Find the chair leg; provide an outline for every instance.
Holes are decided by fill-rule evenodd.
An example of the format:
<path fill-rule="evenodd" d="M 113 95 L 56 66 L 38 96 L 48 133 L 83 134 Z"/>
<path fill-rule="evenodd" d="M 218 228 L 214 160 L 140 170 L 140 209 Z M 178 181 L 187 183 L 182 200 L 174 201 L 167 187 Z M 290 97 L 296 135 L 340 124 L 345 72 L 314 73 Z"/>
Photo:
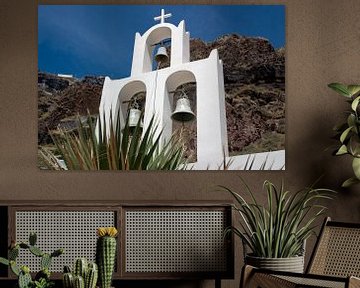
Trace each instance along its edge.
<path fill-rule="evenodd" d="M 220 278 L 216 278 L 215 281 L 215 288 L 221 288 L 221 279 Z"/>
<path fill-rule="evenodd" d="M 351 276 L 350 278 L 349 276 L 349 280 L 348 284 L 349 283 L 348 287 L 351 288 L 360 288 L 360 278 L 355 277 Z"/>
<path fill-rule="evenodd" d="M 240 283 L 239 287 L 241 288 L 245 288 L 249 285 L 254 269 L 255 268 L 249 265 L 244 265 L 244 268 L 243 266 L 241 276 Z"/>

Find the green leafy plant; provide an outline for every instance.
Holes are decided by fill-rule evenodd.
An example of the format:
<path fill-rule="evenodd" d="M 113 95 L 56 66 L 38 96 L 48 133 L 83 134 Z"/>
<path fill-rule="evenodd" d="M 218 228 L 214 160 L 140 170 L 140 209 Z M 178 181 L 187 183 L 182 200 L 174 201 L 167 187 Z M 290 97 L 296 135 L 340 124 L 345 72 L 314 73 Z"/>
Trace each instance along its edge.
<path fill-rule="evenodd" d="M 345 187 L 360 183 L 360 108 L 359 104 L 360 98 L 360 85 L 346 85 L 338 83 L 332 83 L 328 85 L 328 86 L 339 94 L 347 98 L 347 101 L 350 105 L 350 110 L 346 112 L 347 116 L 347 121 L 335 127 L 334 130 L 338 133 L 337 136 L 340 141 L 340 145 L 334 153 L 336 155 L 351 155 L 352 159 L 352 168 L 354 173 L 354 177 L 352 177 L 343 182 L 342 186 Z"/>
<path fill-rule="evenodd" d="M 89 114 L 86 125 L 80 121 L 76 132 L 68 132 L 60 129 L 55 133 L 51 133 L 52 138 L 62 159 L 65 161 L 65 168 L 60 164 L 53 152 L 45 149 L 41 149 L 39 155 L 50 169 L 61 170 L 67 169 L 72 170 L 172 170 L 185 169 L 186 165 L 186 160 L 184 157 L 184 148 L 181 141 L 174 136 L 170 140 L 165 143 L 161 142 L 162 131 L 157 134 L 156 131 L 158 127 L 153 116 L 144 133 L 139 122 L 135 129 L 129 127 L 128 118 L 123 129 L 118 116 L 116 121 L 111 120 L 109 129 L 107 129 L 104 118 L 103 125 L 99 125 L 97 130 L 95 122 Z M 110 131 L 107 136 L 106 131 Z"/>
<path fill-rule="evenodd" d="M 267 201 L 266 206 L 261 205 L 256 199 L 254 194 L 246 183 L 242 180 L 247 195 L 251 197 L 251 201 L 247 201 L 238 193 L 224 186 L 220 186 L 221 189 L 226 191 L 232 195 L 237 203 L 232 206 L 240 214 L 239 228 L 234 226 L 230 227 L 225 230 L 226 234 L 232 232 L 237 236 L 241 238 L 244 244 L 248 246 L 252 253 L 252 256 L 258 257 L 275 258 L 286 258 L 301 255 L 304 243 L 314 231 L 315 226 L 314 221 L 325 212 L 326 207 L 318 204 L 318 200 L 325 199 L 331 199 L 331 195 L 334 191 L 326 189 L 305 188 L 293 194 L 289 191 L 285 191 L 283 183 L 279 189 L 269 181 L 265 181 L 263 186 L 267 194 Z"/>
<path fill-rule="evenodd" d="M 44 278 L 40 278 L 42 279 L 39 279 L 39 281 L 34 280 L 33 284 L 35 288 L 50 288 L 54 286 L 54 282 L 50 282 Z"/>
<path fill-rule="evenodd" d="M 20 242 L 18 243 L 12 243 L 9 249 L 8 254 L 8 259 L 0 257 L 0 263 L 5 265 L 10 266 L 11 271 L 18 277 L 18 288 L 48 288 L 53 286 L 54 284 L 50 279 L 51 274 L 49 270 L 53 258 L 59 256 L 63 254 L 63 249 L 58 249 L 49 254 L 44 252 L 36 246 L 37 238 L 36 233 L 30 233 L 29 239 L 29 243 Z M 35 279 L 33 280 L 30 274 L 30 270 L 28 266 L 24 265 L 20 267 L 16 262 L 16 260 L 19 255 L 20 249 L 24 249 L 27 250 L 34 255 L 40 258 L 40 264 L 41 270 L 35 275 Z"/>

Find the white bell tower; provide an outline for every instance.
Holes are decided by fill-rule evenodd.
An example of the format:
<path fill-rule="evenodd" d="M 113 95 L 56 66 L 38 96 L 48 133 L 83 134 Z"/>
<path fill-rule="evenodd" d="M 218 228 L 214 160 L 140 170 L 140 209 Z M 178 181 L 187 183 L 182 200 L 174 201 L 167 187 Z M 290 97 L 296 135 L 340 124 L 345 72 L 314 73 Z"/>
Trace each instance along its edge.
<path fill-rule="evenodd" d="M 131 73 L 130 77 L 116 80 L 112 80 L 108 77 L 105 78 L 99 110 L 100 118 L 108 122 L 112 110 L 113 118 L 120 109 L 121 124 L 124 124 L 127 113 L 127 103 L 136 93 L 145 92 L 144 123 L 145 129 L 154 114 L 159 126 L 159 131 L 163 128 L 163 137 L 169 139 L 172 133 L 172 121 L 171 117 L 173 104 L 173 96 L 171 92 L 181 85 L 192 82 L 196 82 L 196 106 L 197 132 L 197 163 L 193 164 L 193 169 L 217 169 L 228 155 L 228 150 L 225 108 L 225 98 L 222 61 L 220 60 L 216 49 L 212 50 L 208 58 L 201 60 L 190 62 L 190 33 L 186 32 L 184 19 L 176 26 L 170 23 L 166 23 L 165 19 L 172 16 L 162 9 L 160 16 L 153 19 L 160 22 L 152 27 L 142 35 L 136 32 L 133 54 Z M 154 43 L 160 43 L 166 39 L 170 39 L 171 47 L 170 66 L 162 69 L 153 69 Z"/>

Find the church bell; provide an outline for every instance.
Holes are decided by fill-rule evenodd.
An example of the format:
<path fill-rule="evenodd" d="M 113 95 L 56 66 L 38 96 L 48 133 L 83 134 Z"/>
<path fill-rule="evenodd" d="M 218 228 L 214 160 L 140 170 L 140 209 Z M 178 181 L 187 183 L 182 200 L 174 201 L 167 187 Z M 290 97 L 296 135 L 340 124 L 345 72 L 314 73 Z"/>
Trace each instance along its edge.
<path fill-rule="evenodd" d="M 128 124 L 131 131 L 135 130 L 136 127 L 140 119 L 141 115 L 141 110 L 140 110 L 137 108 L 130 108 L 129 113 L 129 120 L 128 118 L 129 123 L 130 124 Z M 140 126 L 142 129 L 143 125 L 142 121 L 141 120 Z"/>
<path fill-rule="evenodd" d="M 174 111 L 171 116 L 171 117 L 174 121 L 183 122 L 187 122 L 191 121 L 195 119 L 195 115 L 191 109 L 190 102 L 186 94 L 184 94 L 177 100 L 176 105 L 176 107 Z"/>
<path fill-rule="evenodd" d="M 155 60 L 159 63 L 164 63 L 168 61 L 169 59 L 169 57 L 167 53 L 166 48 L 164 46 L 160 46 L 157 51 L 156 55 L 155 56 Z"/>

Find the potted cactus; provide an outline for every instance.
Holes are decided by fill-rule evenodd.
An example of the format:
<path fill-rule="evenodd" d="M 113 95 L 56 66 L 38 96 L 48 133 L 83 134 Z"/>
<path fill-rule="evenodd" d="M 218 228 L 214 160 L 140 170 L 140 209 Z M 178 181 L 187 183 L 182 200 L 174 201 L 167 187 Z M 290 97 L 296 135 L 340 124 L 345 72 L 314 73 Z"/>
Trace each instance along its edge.
<path fill-rule="evenodd" d="M 89 262 L 84 258 L 78 258 L 75 262 L 73 271 L 72 273 L 70 267 L 66 266 L 64 267 L 63 280 L 63 288 L 95 288 L 97 283 L 98 275 L 98 268 L 96 263 Z"/>
<path fill-rule="evenodd" d="M 5 265 L 10 266 L 11 271 L 18 277 L 18 288 L 48 288 L 53 286 L 54 284 L 50 279 L 50 266 L 54 257 L 57 257 L 63 254 L 63 249 L 58 249 L 51 253 L 47 253 L 43 252 L 40 248 L 36 246 L 37 238 L 36 233 L 30 233 L 29 239 L 29 243 L 19 242 L 20 243 L 13 242 L 9 249 L 8 255 L 8 259 L 0 257 L 0 263 Z M 27 265 L 20 266 L 15 262 L 19 254 L 20 249 L 25 249 L 37 257 L 41 258 L 40 263 L 41 269 L 35 276 L 34 281 L 32 278 L 30 273 L 30 269 Z"/>
<path fill-rule="evenodd" d="M 99 270 L 99 288 L 111 288 L 112 277 L 114 270 L 116 254 L 116 248 L 117 244 L 116 237 L 118 233 L 117 229 L 114 227 L 101 227 L 97 229 L 98 240 L 97 238 L 96 259 Z"/>

